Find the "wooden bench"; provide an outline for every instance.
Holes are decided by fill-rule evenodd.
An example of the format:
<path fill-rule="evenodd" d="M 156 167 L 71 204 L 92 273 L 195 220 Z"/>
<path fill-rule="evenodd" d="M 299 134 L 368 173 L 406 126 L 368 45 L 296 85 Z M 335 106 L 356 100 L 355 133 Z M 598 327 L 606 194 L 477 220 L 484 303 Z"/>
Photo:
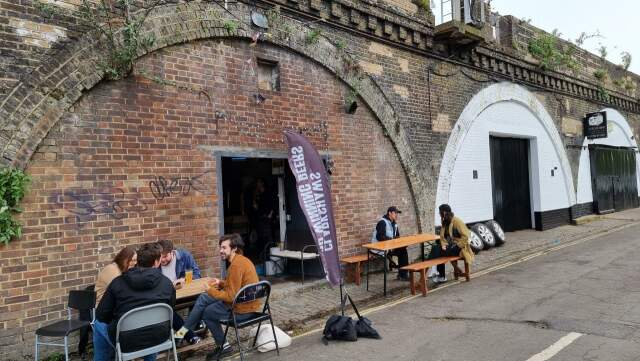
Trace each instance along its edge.
<path fill-rule="evenodd" d="M 465 261 L 465 272 L 462 272 L 457 265 L 458 260 L 465 260 L 457 256 L 450 256 L 446 257 L 441 257 L 416 263 L 405 266 L 400 269 L 410 271 L 410 282 L 411 292 L 414 296 L 416 293 L 416 289 L 421 289 L 423 296 L 426 296 L 428 290 L 427 287 L 427 279 L 426 275 L 429 268 L 442 264 L 451 263 L 454 269 L 454 276 L 456 280 L 461 276 L 465 277 L 467 281 L 470 281 L 470 273 L 469 264 Z M 417 286 L 414 280 L 414 272 L 419 272 L 420 274 L 419 284 Z"/>
<path fill-rule="evenodd" d="M 360 277 L 361 271 L 361 263 L 366 262 L 367 262 L 368 258 L 367 254 L 365 253 L 366 254 L 361 254 L 349 257 L 342 258 L 339 262 L 346 264 L 355 264 L 355 284 L 359 286 L 361 281 Z"/>

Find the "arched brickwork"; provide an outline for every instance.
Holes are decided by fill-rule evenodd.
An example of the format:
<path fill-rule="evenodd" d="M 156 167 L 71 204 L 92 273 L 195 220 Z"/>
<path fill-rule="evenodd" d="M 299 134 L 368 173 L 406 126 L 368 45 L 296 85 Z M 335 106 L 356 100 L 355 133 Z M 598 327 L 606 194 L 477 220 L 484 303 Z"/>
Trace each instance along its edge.
<path fill-rule="evenodd" d="M 0 119 L 4 120 L 1 164 L 25 167 L 41 141 L 58 121 L 65 110 L 74 105 L 84 92 L 92 88 L 103 79 L 104 74 L 99 65 L 99 59 L 106 57 L 103 45 L 87 35 L 48 61 L 18 84 L 0 104 Z M 415 154 L 412 150 L 407 136 L 392 105 L 375 81 L 368 76 L 358 80 L 348 63 L 347 56 L 328 40 L 322 37 L 314 45 L 306 42 L 306 25 L 283 17 L 282 22 L 293 30 L 286 36 L 276 32 L 268 41 L 307 56 L 322 65 L 344 82 L 359 89 L 359 95 L 380 121 L 396 150 L 407 176 L 416 204 L 418 222 L 423 231 L 429 225 L 427 192 L 419 191 L 425 188 L 424 181 L 416 168 Z M 200 39 L 223 37 L 251 38 L 253 34 L 239 28 L 231 34 L 222 25 L 224 21 L 233 19 L 230 15 L 221 11 L 217 5 L 202 3 L 189 3 L 159 7 L 147 18 L 145 31 L 154 34 L 156 40 L 153 46 L 140 56 L 168 46 Z M 251 8 L 239 3 L 232 9 L 237 18 L 248 20 Z"/>

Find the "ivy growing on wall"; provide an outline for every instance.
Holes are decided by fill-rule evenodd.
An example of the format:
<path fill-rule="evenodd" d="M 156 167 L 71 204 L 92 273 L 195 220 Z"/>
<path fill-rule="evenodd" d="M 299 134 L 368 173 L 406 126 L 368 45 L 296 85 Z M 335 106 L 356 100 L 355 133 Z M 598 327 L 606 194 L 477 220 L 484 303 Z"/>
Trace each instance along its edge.
<path fill-rule="evenodd" d="M 20 223 L 14 219 L 15 215 L 21 211 L 19 204 L 26 193 L 30 182 L 30 177 L 20 170 L 12 168 L 2 168 L 0 171 L 0 242 L 7 244 L 12 240 L 21 237 L 22 232 Z"/>

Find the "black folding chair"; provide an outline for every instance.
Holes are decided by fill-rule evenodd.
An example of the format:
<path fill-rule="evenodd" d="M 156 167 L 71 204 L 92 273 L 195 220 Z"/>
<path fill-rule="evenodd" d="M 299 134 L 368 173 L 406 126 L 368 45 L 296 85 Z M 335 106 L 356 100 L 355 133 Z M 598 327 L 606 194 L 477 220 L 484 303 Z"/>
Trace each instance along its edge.
<path fill-rule="evenodd" d="M 89 343 L 90 338 L 90 334 L 92 331 L 92 326 L 88 325 L 84 326 L 80 329 L 80 335 L 78 343 L 78 352 L 82 360 L 85 360 L 87 356 L 87 347 Z M 93 312 L 90 310 L 80 310 L 79 315 L 79 319 L 82 320 L 93 322 Z M 91 291 L 95 291 L 95 285 L 92 284 L 86 287 L 85 290 Z"/>
<path fill-rule="evenodd" d="M 219 321 L 225 326 L 224 340 L 225 340 L 230 326 L 234 328 L 236 337 L 236 342 L 240 351 L 240 357 L 243 361 L 243 353 L 254 349 L 270 342 L 275 342 L 277 354 L 279 356 L 279 349 L 270 309 L 269 303 L 269 299 L 271 288 L 271 284 L 267 281 L 262 281 L 254 284 L 247 285 L 240 289 L 235 296 L 233 301 L 231 315 L 233 318 Z M 258 323 L 258 330 L 252 344 L 251 348 L 245 351 L 242 348 L 238 330 L 255 324 Z M 256 312 L 249 314 L 236 314 L 235 310 L 235 305 L 249 302 L 264 298 L 265 300 L 262 312 Z M 271 325 L 274 340 L 256 346 L 256 344 L 261 325 L 265 321 L 269 321 Z"/>
<path fill-rule="evenodd" d="M 88 290 L 70 290 L 68 297 L 68 319 L 59 321 L 54 323 L 37 329 L 35 333 L 35 359 L 38 360 L 39 349 L 39 345 L 44 345 L 64 347 L 65 351 L 65 360 L 69 361 L 69 342 L 68 338 L 71 333 L 91 324 L 91 320 L 71 319 L 71 308 L 81 311 L 89 311 L 93 315 L 96 299 L 96 295 L 94 291 Z M 47 337 L 64 338 L 64 343 L 39 342 L 39 337 Z"/>

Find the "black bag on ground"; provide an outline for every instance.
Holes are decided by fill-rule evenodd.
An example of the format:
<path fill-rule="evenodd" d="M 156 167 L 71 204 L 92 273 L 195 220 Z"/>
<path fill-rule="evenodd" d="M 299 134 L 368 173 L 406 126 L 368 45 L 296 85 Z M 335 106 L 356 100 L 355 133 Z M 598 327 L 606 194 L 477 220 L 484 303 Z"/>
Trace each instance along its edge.
<path fill-rule="evenodd" d="M 325 325 L 323 332 L 323 341 L 326 345 L 328 340 L 357 341 L 357 333 L 355 323 L 351 317 L 338 315 L 332 315 L 327 321 Z"/>
<path fill-rule="evenodd" d="M 372 322 L 367 318 L 361 316 L 358 320 L 355 325 L 356 332 L 358 337 L 371 338 L 376 339 L 380 339 L 382 338 L 376 330 L 372 326 Z"/>

